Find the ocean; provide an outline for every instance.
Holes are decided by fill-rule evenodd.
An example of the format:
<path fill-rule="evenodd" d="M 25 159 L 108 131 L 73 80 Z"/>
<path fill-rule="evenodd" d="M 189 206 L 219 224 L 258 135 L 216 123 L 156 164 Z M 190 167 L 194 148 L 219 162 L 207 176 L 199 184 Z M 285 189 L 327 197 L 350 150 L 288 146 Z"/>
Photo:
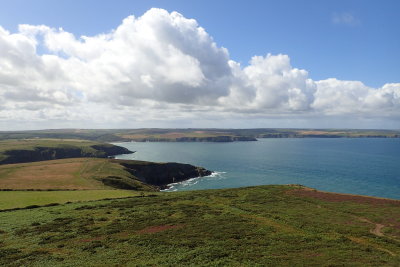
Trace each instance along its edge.
<path fill-rule="evenodd" d="M 203 142 L 136 142 L 114 143 L 136 152 L 132 154 L 116 156 L 120 159 L 130 159 L 163 162 L 174 162 L 187 163 L 204 167 L 215 172 L 212 176 L 193 179 L 172 185 L 167 191 L 173 191 L 228 188 L 274 184 L 300 184 L 320 190 L 334 192 L 364 195 L 396 199 L 400 199 L 400 139 L 390 138 L 284 138 L 280 139 L 260 139 L 256 142 L 209 143 Z"/>

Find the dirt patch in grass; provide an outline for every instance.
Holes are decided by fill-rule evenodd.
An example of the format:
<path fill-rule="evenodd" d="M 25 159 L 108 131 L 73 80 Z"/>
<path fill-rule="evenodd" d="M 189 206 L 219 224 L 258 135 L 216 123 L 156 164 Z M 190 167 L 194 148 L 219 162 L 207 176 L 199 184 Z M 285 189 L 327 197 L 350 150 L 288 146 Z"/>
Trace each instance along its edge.
<path fill-rule="evenodd" d="M 310 197 L 330 202 L 342 202 L 346 201 L 364 204 L 375 205 L 395 205 L 400 207 L 400 200 L 395 200 L 379 198 L 362 196 L 358 196 L 354 195 L 346 194 L 330 193 L 313 190 L 307 189 L 297 189 L 288 191 L 289 194 L 299 196 L 306 197 Z"/>
<path fill-rule="evenodd" d="M 151 233 L 155 233 L 164 231 L 172 229 L 178 229 L 183 227 L 183 225 L 159 225 L 161 226 L 156 226 L 148 227 L 143 229 L 138 232 L 140 234 Z"/>

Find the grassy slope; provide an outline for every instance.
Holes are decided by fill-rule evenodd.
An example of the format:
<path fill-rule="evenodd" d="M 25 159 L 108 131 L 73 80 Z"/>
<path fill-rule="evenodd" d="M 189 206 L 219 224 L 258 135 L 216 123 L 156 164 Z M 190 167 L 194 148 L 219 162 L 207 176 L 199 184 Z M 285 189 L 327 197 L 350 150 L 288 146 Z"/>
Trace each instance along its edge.
<path fill-rule="evenodd" d="M 19 208 L 23 208 L 34 205 L 42 206 L 55 203 L 62 204 L 68 202 L 90 201 L 108 198 L 120 198 L 132 196 L 138 196 L 144 194 L 138 191 L 126 190 L 78 190 L 76 191 L 0 191 L 0 210 L 3 210 Z"/>
<path fill-rule="evenodd" d="M 400 205 L 398 201 L 368 201 L 364 198 L 338 202 L 336 198 L 309 196 L 294 186 L 262 186 L 247 188 L 167 193 L 161 193 L 153 196 L 93 202 L 0 213 L 0 264 L 14 266 L 28 265 L 33 266 L 52 266 L 56 265 L 77 266 L 119 265 L 174 266 L 219 266 L 223 265 L 238 266 L 293 265 L 320 266 L 350 265 L 355 266 L 398 266 L 400 262 Z M 385 226 L 376 233 L 372 233 L 379 225 Z"/>
<path fill-rule="evenodd" d="M 84 140 L 80 140 L 76 139 L 75 140 L 69 139 L 18 139 L 20 140 L 14 139 L 9 140 L 4 140 L 0 141 L 0 152 L 3 152 L 7 150 L 20 149 L 28 150 L 32 150 L 36 147 L 41 147 L 39 146 L 48 147 L 58 147 L 63 145 L 66 146 L 72 146 L 83 147 L 89 149 L 94 149 L 89 147 L 100 143 L 96 142 Z"/>
<path fill-rule="evenodd" d="M 22 190 L 31 189 L 84 189 L 113 189 L 112 187 L 106 186 L 100 180 L 110 176 L 132 180 L 137 189 L 144 190 L 151 190 L 150 187 L 138 181 L 133 181 L 131 174 L 124 170 L 123 166 L 108 159 L 86 158 L 74 158 L 72 159 L 65 159 L 27 163 L 0 165 L 0 189 L 18 189 Z"/>

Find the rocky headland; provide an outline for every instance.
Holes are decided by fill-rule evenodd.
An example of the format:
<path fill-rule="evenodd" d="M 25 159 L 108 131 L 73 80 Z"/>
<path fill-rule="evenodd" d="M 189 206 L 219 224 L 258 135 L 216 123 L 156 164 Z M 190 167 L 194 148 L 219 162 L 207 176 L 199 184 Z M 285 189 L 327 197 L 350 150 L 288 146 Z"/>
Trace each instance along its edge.
<path fill-rule="evenodd" d="M 98 144 L 87 147 L 82 147 L 69 145 L 65 145 L 53 147 L 39 146 L 33 148 L 25 149 L 13 149 L 7 150 L 3 152 L 4 158 L 0 160 L 0 164 L 23 163 L 49 160 L 71 158 L 90 157 L 101 158 L 105 158 L 112 157 L 116 155 L 135 153 L 125 148 L 109 144 Z"/>
<path fill-rule="evenodd" d="M 184 181 L 193 178 L 198 177 L 202 177 L 207 176 L 212 174 L 212 172 L 202 167 L 199 167 L 188 164 L 178 163 L 173 162 L 165 163 L 148 162 L 144 161 L 128 160 L 110 160 L 113 162 L 118 163 L 124 167 L 126 171 L 127 171 L 140 181 L 146 184 L 152 185 L 162 189 L 168 188 L 168 184 Z"/>

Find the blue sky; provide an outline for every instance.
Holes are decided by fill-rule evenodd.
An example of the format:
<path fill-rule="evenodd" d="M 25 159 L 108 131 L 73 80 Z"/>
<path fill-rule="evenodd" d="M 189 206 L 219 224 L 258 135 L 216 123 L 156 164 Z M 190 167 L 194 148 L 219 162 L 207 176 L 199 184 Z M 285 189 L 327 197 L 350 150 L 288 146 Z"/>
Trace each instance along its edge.
<path fill-rule="evenodd" d="M 253 55 L 277 54 L 281 53 L 289 55 L 293 66 L 308 70 L 312 79 L 319 80 L 333 77 L 344 80 L 359 80 L 369 86 L 378 87 L 386 83 L 400 81 L 400 1 L 395 0 L 373 1 L 363 0 L 315 1 L 309 0 L 289 1 L 285 0 L 277 1 L 210 1 L 206 0 L 198 1 L 149 1 L 97 1 L 87 0 L 57 1 L 45 0 L 27 1 L 17 0 L 3 1 L 0 10 L 0 25 L 9 30 L 16 31 L 18 24 L 43 24 L 53 27 L 60 27 L 77 35 L 93 35 L 113 29 L 120 24 L 121 20 L 129 15 L 141 16 L 144 12 L 153 7 L 163 8 L 169 11 L 178 11 L 188 18 L 194 18 L 214 39 L 218 44 L 229 49 L 231 58 L 246 65 Z M 334 22 L 335 16 L 346 16 L 351 15 L 355 21 Z"/>
<path fill-rule="evenodd" d="M 344 0 L 218 1 L 148 0 L 144 1 L 44 0 L 2 0 L 0 5 L 0 130 L 55 128 L 126 128 L 149 127 L 221 127 L 242 128 L 263 127 L 360 128 L 400 128 L 400 1 L 391 0 L 377 1 Z"/>

